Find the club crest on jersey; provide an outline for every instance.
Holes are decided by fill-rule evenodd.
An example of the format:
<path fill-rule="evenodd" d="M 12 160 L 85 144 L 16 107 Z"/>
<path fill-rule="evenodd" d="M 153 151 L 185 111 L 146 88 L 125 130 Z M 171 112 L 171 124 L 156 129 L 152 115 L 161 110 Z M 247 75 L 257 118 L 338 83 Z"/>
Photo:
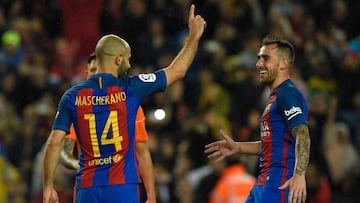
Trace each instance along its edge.
<path fill-rule="evenodd" d="M 146 74 L 139 74 L 138 76 L 141 81 L 146 82 L 154 82 L 156 79 L 156 75 L 152 73 L 148 73 Z"/>
<path fill-rule="evenodd" d="M 299 114 L 302 114 L 302 111 L 300 107 L 297 107 L 293 106 L 288 110 L 284 110 L 284 113 L 286 117 L 287 115 L 287 119 L 290 120 L 294 117 Z"/>
<path fill-rule="evenodd" d="M 264 114 L 268 113 L 270 111 L 272 104 L 273 103 L 268 103 L 270 104 L 267 104 L 266 108 L 265 106 Z"/>

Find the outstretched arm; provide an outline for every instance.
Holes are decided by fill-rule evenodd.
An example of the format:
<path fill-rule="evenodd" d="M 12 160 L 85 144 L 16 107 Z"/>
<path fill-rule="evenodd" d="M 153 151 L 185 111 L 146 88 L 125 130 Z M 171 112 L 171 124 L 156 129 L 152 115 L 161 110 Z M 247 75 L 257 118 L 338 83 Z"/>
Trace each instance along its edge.
<path fill-rule="evenodd" d="M 206 26 L 205 20 L 199 15 L 194 14 L 195 10 L 195 6 L 191 5 L 189 13 L 189 17 L 188 22 L 189 33 L 185 42 L 182 48 L 178 54 L 169 66 L 164 69 L 166 74 L 167 82 L 167 86 L 168 86 L 175 82 L 175 81 L 184 77 L 188 69 L 192 63 L 197 51 L 200 38 L 202 35 Z"/>
<path fill-rule="evenodd" d="M 293 177 L 283 184 L 279 189 L 284 189 L 289 186 L 290 187 L 289 198 L 289 202 L 305 202 L 307 193 L 306 192 L 306 184 L 305 175 L 307 167 L 309 162 L 310 150 L 310 144 L 311 144 L 308 126 L 304 124 L 305 125 L 301 125 L 294 127 L 291 131 L 292 135 L 296 138 L 295 161 L 295 166 L 294 173 Z"/>
<path fill-rule="evenodd" d="M 216 158 L 216 161 L 220 161 L 224 159 L 229 156 L 239 153 L 254 155 L 260 155 L 261 153 L 261 143 L 260 141 L 250 142 L 236 142 L 221 130 L 220 134 L 224 139 L 222 140 L 213 142 L 205 146 L 205 153 L 208 154 L 208 158 Z"/>

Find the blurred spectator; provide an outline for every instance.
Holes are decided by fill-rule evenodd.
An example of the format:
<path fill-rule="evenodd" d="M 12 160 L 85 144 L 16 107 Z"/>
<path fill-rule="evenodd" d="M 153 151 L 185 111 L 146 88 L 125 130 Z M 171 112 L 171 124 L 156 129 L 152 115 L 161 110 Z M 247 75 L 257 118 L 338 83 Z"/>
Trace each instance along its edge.
<path fill-rule="evenodd" d="M 111 33 L 116 34 L 120 33 L 119 32 L 124 13 L 123 12 L 123 0 L 109 0 L 105 1 L 100 13 L 100 18 L 99 23 L 101 35 L 109 34 Z"/>
<path fill-rule="evenodd" d="M 256 178 L 248 173 L 246 168 L 238 159 L 240 158 L 234 158 L 226 160 L 226 167 L 221 171 L 220 177 L 210 194 L 210 199 L 209 203 L 215 203 L 234 202 L 241 203 L 245 202 L 245 201 L 256 181 Z"/>
<path fill-rule="evenodd" d="M 322 145 L 323 155 L 325 159 L 327 169 L 329 174 L 330 182 L 334 192 L 334 197 L 341 198 L 348 196 L 350 194 L 355 194 L 356 192 L 357 179 L 358 179 L 360 172 L 359 155 L 350 139 L 350 133 L 351 133 L 347 124 L 343 122 L 336 121 L 337 104 L 337 99 L 333 98 L 330 103 L 329 110 L 326 122 L 324 126 L 324 134 L 322 140 Z M 348 202 L 353 202 L 356 198 L 354 197 L 349 197 Z"/>
<path fill-rule="evenodd" d="M 208 160 L 208 162 L 205 166 L 191 170 L 188 174 L 188 178 L 191 183 L 192 183 L 193 191 L 193 202 L 200 203 L 209 203 L 210 195 L 218 180 L 222 171 L 226 166 L 224 161 L 218 162 L 213 161 L 215 160 Z M 198 183 L 194 182 L 194 176 L 197 175 L 197 182 Z"/>
<path fill-rule="evenodd" d="M 11 202 L 13 201 L 9 201 L 16 197 L 21 197 L 26 198 L 26 197 L 28 190 L 28 186 L 23 179 L 20 172 L 18 170 L 14 165 L 9 162 L 6 156 L 6 151 L 5 146 L 3 140 L 0 140 L 0 203 L 4 203 Z"/>
<path fill-rule="evenodd" d="M 60 0 L 60 3 L 62 15 L 62 29 L 64 38 L 72 44 L 76 44 L 78 48 L 75 53 L 76 60 L 77 59 L 87 58 L 88 54 L 93 52 L 95 46 L 97 41 L 100 37 L 100 22 L 99 22 L 101 10 L 105 0 Z"/>
<path fill-rule="evenodd" d="M 165 33 L 164 22 L 162 18 L 158 16 L 153 16 L 148 19 L 148 23 L 146 26 L 146 31 L 141 34 L 137 38 L 135 45 L 135 48 L 133 52 L 134 57 L 138 64 L 144 67 L 149 66 L 156 67 L 154 68 L 159 68 L 163 65 L 168 65 L 166 64 L 161 64 L 160 57 L 166 54 L 171 54 L 175 55 L 176 47 L 171 41 Z"/>
<path fill-rule="evenodd" d="M 323 174 L 319 168 L 319 164 L 318 166 L 315 162 L 310 162 L 308 168 L 306 175 L 308 192 L 307 191 L 307 195 L 309 202 L 310 203 L 331 203 L 332 195 L 331 186 L 329 181 L 327 177 Z"/>
<path fill-rule="evenodd" d="M 21 37 L 18 32 L 17 32 L 13 30 L 7 30 L 2 34 L 1 38 L 2 42 L 2 46 L 0 49 L 0 71 L 3 72 L 7 70 L 13 70 L 17 68 L 24 59 L 24 51 L 22 50 L 21 43 Z"/>

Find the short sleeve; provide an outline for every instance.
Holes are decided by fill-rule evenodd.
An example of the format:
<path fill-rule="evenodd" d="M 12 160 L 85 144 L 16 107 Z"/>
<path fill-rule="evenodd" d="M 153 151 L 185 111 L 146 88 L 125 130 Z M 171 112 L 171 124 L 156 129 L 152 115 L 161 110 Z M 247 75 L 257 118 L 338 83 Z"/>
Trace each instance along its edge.
<path fill-rule="evenodd" d="M 279 110 L 284 118 L 285 122 L 287 125 L 289 129 L 291 129 L 299 125 L 306 124 L 307 124 L 307 107 L 306 102 L 304 98 L 300 92 L 294 87 L 287 87 L 278 92 L 277 97 L 278 106 Z"/>
<path fill-rule="evenodd" d="M 136 142 L 140 142 L 147 141 L 149 139 L 148 134 L 146 130 L 145 123 L 145 116 L 142 107 L 140 106 L 137 113 L 135 127 L 135 136 Z"/>

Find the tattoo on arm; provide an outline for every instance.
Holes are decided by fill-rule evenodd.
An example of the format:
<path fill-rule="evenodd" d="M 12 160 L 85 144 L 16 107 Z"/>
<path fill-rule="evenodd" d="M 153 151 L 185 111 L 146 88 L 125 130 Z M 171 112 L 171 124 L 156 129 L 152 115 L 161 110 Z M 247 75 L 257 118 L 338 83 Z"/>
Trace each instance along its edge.
<path fill-rule="evenodd" d="M 70 154 L 72 154 L 75 146 L 75 141 L 71 139 L 64 139 L 64 147 L 63 145 L 64 151 L 65 151 Z"/>
<path fill-rule="evenodd" d="M 295 173 L 299 175 L 304 175 L 306 171 L 309 162 L 310 150 L 310 146 L 311 142 L 308 127 L 306 124 L 297 126 L 291 130 L 292 135 L 295 137 L 296 141 L 296 146 L 295 153 L 296 151 Z"/>

